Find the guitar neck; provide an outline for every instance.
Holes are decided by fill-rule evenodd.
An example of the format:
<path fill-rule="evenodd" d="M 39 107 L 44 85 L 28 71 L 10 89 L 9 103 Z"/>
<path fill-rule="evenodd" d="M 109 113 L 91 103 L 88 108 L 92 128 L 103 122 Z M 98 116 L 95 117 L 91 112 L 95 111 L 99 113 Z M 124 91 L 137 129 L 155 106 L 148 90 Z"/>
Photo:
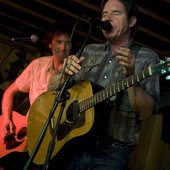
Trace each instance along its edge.
<path fill-rule="evenodd" d="M 112 86 L 108 87 L 101 91 L 97 93 L 96 93 L 91 97 L 79 103 L 79 106 L 80 112 L 83 112 L 90 108 L 95 106 L 97 104 L 109 98 L 126 89 L 131 86 L 132 86 L 145 79 L 153 75 L 152 71 L 150 67 L 149 67 L 138 73 L 134 74 L 126 78 L 125 78 L 117 83 L 113 84 Z"/>

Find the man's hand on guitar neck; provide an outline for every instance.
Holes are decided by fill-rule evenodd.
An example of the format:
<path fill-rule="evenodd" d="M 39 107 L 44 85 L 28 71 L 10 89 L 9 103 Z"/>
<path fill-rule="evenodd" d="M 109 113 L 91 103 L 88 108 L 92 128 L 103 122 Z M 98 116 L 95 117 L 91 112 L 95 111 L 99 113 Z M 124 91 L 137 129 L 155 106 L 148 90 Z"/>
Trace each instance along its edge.
<path fill-rule="evenodd" d="M 78 58 L 74 55 L 69 56 L 66 60 L 65 58 L 65 62 L 64 60 L 66 66 L 65 67 L 65 73 L 70 74 L 68 75 L 72 75 L 79 72 L 81 68 L 81 64 L 84 60 L 86 58 L 82 57 Z"/>

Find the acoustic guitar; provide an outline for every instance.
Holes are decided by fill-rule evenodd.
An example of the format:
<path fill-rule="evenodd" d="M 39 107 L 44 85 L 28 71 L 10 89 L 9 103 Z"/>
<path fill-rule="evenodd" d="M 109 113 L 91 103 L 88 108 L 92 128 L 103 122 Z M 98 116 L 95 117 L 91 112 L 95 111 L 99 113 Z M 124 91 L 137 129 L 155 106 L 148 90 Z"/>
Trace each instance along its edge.
<path fill-rule="evenodd" d="M 70 140 L 73 138 L 78 137 L 85 134 L 89 132 L 93 125 L 95 117 L 95 113 L 94 106 L 114 96 L 120 92 L 151 76 L 165 74 L 170 71 L 170 66 L 167 65 L 170 64 L 170 58 L 166 61 L 161 61 L 161 63 L 156 64 L 149 67 L 140 72 L 130 76 L 94 94 L 93 91 L 92 84 L 88 81 L 84 81 L 76 84 L 72 87 L 67 90 L 68 94 L 68 100 L 66 101 L 66 105 L 64 109 L 58 129 L 58 132 L 56 138 L 56 144 L 53 151 L 51 158 L 56 155 L 61 148 Z M 48 118 L 48 114 L 52 107 L 57 96 L 57 91 L 47 91 L 39 96 L 34 102 L 30 108 L 30 112 L 28 118 L 28 151 L 30 155 L 34 148 L 41 133 L 42 129 Z M 47 130 L 41 143 L 41 145 L 36 154 L 34 158 L 33 162 L 37 164 L 43 164 L 45 160 L 48 151 L 47 150 L 50 142 L 52 138 L 52 131 L 53 127 L 57 121 L 60 112 L 61 104 L 60 102 L 54 113 L 52 121 Z"/>
<path fill-rule="evenodd" d="M 8 138 L 4 139 L 3 140 L 1 133 L 0 136 L 1 136 L 0 141 L 0 158 L 12 152 L 25 152 L 27 149 L 27 122 L 28 118 L 25 116 L 24 116 L 17 112 L 13 111 L 13 121 L 16 126 L 16 135 L 14 136 L 9 136 Z M 1 115 L 0 118 L 0 126 L 2 125 L 3 121 L 3 115 Z"/>

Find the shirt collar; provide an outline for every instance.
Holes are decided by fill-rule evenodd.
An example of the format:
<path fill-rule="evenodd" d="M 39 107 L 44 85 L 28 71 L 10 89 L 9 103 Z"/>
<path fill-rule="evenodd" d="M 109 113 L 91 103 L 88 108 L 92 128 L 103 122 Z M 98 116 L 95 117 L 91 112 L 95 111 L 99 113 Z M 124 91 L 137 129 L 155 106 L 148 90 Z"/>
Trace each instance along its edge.
<path fill-rule="evenodd" d="M 134 43 L 133 39 L 131 39 L 128 43 L 122 46 L 123 47 L 131 48 L 132 47 Z M 110 48 L 110 43 L 107 41 L 104 45 L 104 50 L 109 50 Z"/>

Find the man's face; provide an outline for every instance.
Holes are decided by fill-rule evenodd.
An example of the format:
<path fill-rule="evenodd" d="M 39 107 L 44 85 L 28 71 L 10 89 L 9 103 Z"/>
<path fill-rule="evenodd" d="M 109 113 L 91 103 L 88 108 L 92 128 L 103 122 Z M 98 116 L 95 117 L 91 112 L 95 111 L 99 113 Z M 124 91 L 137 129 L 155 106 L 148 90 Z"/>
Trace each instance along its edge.
<path fill-rule="evenodd" d="M 63 61 L 65 57 L 66 58 L 68 56 L 70 48 L 70 37 L 66 34 L 59 34 L 61 35 L 57 35 L 53 37 L 51 44 L 49 44 L 49 48 L 50 47 L 53 54 L 53 56 L 55 56 L 61 61 Z"/>
<path fill-rule="evenodd" d="M 110 32 L 103 31 L 104 34 L 106 38 L 115 39 L 115 40 L 118 39 L 122 38 L 122 36 L 123 36 L 130 32 L 130 28 L 126 12 L 123 4 L 118 0 L 108 0 L 105 5 L 102 14 L 102 18 L 103 22 L 105 20 L 109 21 L 112 25 L 112 31 Z"/>

